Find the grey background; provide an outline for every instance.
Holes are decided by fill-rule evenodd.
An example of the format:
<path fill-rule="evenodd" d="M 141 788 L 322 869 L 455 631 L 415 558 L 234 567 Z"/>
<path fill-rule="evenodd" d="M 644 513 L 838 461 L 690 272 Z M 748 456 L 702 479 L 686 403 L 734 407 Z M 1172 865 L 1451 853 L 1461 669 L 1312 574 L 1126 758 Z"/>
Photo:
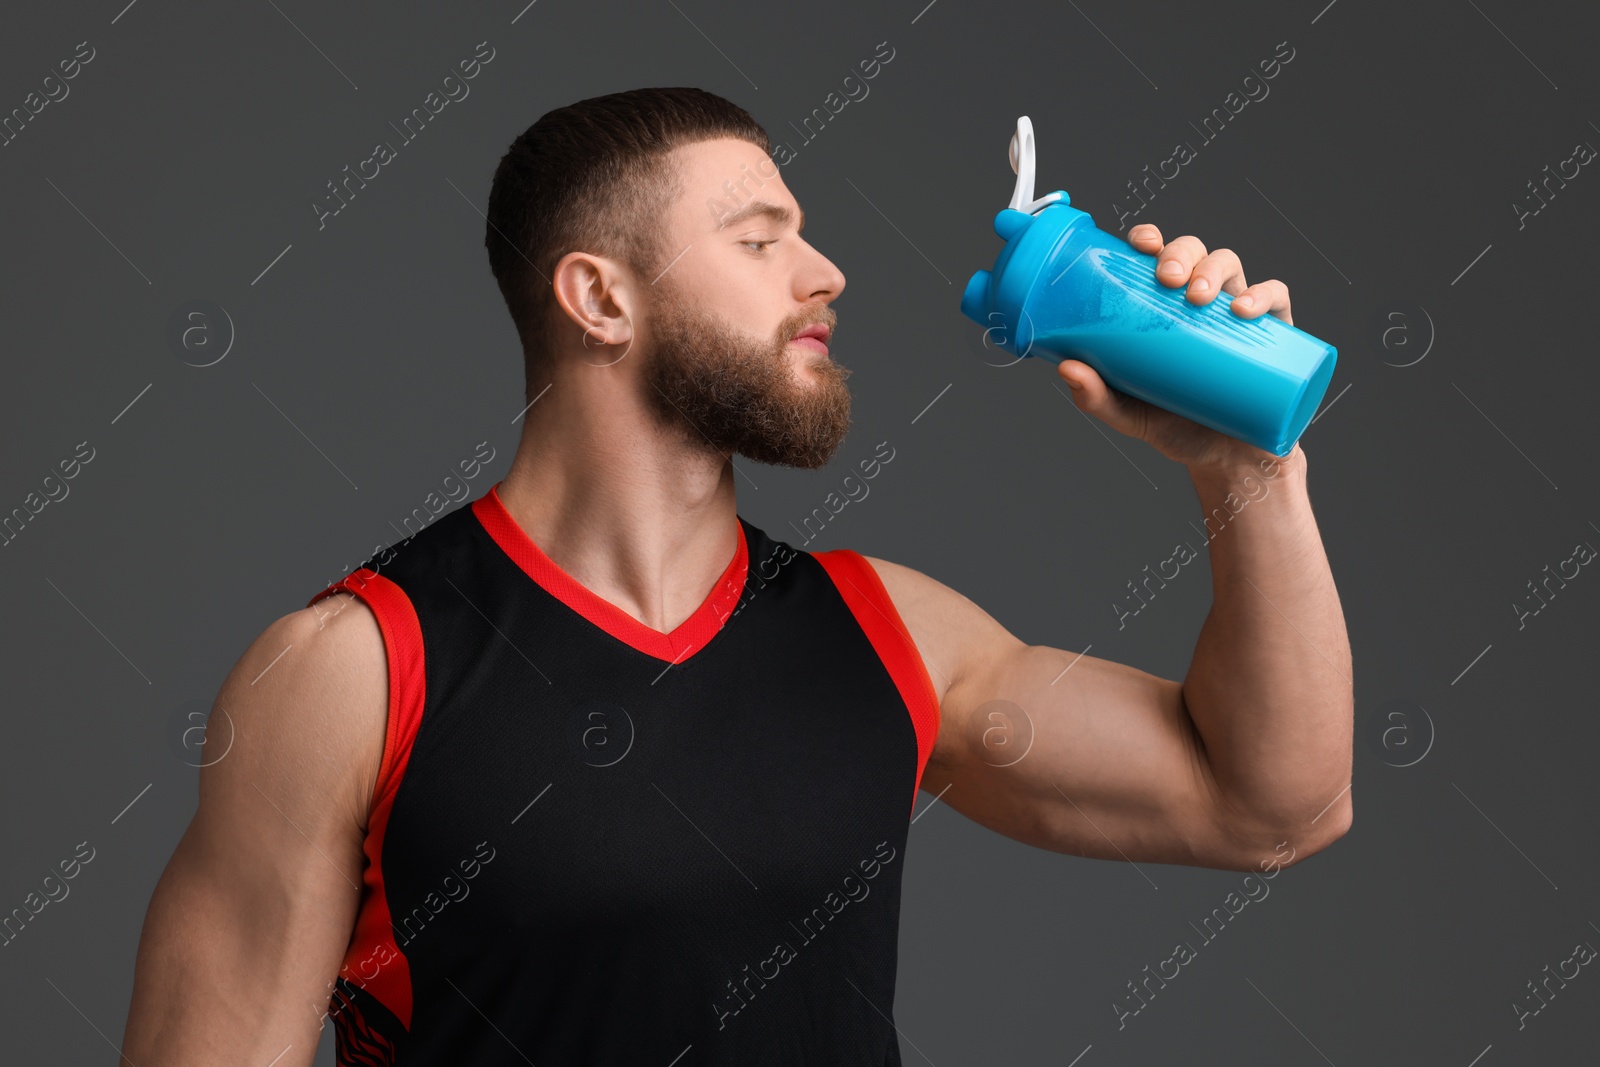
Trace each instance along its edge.
<path fill-rule="evenodd" d="M 1587 969 L 1519 1031 L 1512 1004 L 1582 941 L 1600 945 L 1593 789 L 1595 578 L 1588 567 L 1520 631 L 1512 603 L 1582 540 L 1597 546 L 1592 255 L 1600 182 L 1588 167 L 1520 230 L 1511 203 L 1581 140 L 1600 145 L 1591 10 L 1490 0 L 1419 3 L 1038 4 L 715 4 L 711 0 L 363 5 L 339 9 L 286 0 L 229 5 L 118 0 L 14 11 L 0 40 L 0 111 L 9 112 L 85 39 L 98 54 L 0 155 L 4 335 L 0 511 L 9 512 L 86 439 L 95 457 L 0 555 L 0 601 L 6 605 L 0 912 L 10 912 L 83 840 L 96 856 L 0 955 L 7 1062 L 112 1063 L 127 1014 L 136 944 L 151 891 L 195 807 L 197 772 L 176 744 L 185 710 L 204 707 L 253 636 L 370 553 L 485 438 L 498 450 L 474 497 L 504 472 L 517 443 L 522 377 L 515 337 L 487 268 L 480 211 L 504 147 L 548 108 L 639 85 L 698 85 L 735 99 L 798 152 L 781 174 L 809 214 L 808 238 L 847 274 L 834 356 L 853 369 L 856 425 L 830 469 L 811 473 L 740 464 L 740 513 L 781 539 L 885 439 L 896 457 L 807 549 L 849 546 L 919 568 L 975 599 L 1020 637 L 1182 678 L 1211 594 L 1202 559 L 1119 632 L 1110 604 L 1200 519 L 1184 469 L 1076 412 L 1043 360 L 1001 370 L 957 305 L 965 278 L 999 251 L 989 221 L 1012 191 L 1005 146 L 1020 113 L 1038 133 L 1039 193 L 1063 187 L 1108 230 L 1126 183 L 1189 140 L 1199 153 L 1136 219 L 1239 251 L 1250 278 L 1288 281 L 1297 324 L 1341 350 L 1327 405 L 1305 436 L 1310 492 L 1349 620 L 1357 700 L 1354 828 L 1330 850 L 1284 872 L 1209 945 L 1191 927 L 1241 885 L 1241 873 L 1087 860 L 1030 848 L 982 829 L 924 794 L 906 865 L 896 1017 L 906 1063 L 1546 1064 L 1594 1055 L 1600 983 Z M 497 57 L 320 233 L 310 204 L 485 39 Z M 168 316 L 198 298 L 224 307 L 237 335 L 225 360 L 197 369 L 167 344 Z M 1296 56 L 1210 145 L 1191 129 L 1285 40 Z M 814 141 L 792 129 L 885 40 L 895 56 Z M 1120 1031 L 1112 1004 L 1184 939 L 1199 955 Z"/>

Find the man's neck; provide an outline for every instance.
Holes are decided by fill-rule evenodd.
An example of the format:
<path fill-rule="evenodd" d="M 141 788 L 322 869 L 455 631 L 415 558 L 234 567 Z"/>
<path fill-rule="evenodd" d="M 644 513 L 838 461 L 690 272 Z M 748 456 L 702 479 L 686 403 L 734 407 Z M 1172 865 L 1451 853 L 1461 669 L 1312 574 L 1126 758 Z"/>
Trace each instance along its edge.
<path fill-rule="evenodd" d="M 519 448 L 497 492 L 513 519 L 555 564 L 591 591 L 658 632 L 671 632 L 702 604 L 734 556 L 737 543 L 734 473 L 727 457 L 680 441 L 669 431 L 658 428 L 648 411 L 606 407 L 566 392 L 575 403 L 552 403 L 565 383 L 559 382 L 527 413 Z"/>

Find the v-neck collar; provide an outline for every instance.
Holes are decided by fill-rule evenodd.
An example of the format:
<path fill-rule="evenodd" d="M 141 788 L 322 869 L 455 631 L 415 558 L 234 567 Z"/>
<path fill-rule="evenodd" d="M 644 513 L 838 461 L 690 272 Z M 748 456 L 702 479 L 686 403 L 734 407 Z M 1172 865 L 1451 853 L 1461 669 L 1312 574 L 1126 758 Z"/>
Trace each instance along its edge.
<path fill-rule="evenodd" d="M 700 650 L 721 628 L 744 591 L 748 569 L 748 544 L 742 521 L 736 517 L 737 542 L 734 556 L 703 602 L 688 618 L 670 632 L 657 631 L 587 588 L 555 563 L 514 519 L 500 497 L 497 484 L 471 504 L 472 511 L 485 530 L 507 556 L 539 586 L 598 627 L 637 650 L 671 663 L 681 663 Z"/>

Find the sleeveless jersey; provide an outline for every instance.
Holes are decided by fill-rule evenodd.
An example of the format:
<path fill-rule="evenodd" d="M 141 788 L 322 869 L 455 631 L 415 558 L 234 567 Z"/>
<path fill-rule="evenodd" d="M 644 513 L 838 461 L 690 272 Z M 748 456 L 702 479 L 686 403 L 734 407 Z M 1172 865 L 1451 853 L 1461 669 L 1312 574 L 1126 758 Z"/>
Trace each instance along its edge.
<path fill-rule="evenodd" d="M 371 558 L 308 602 L 347 590 L 374 612 L 386 647 L 389 690 L 386 741 L 368 818 L 359 913 L 328 1007 L 341 1067 L 564 1064 L 882 1067 L 901 1064 L 893 1018 L 901 876 L 914 799 L 940 723 L 935 690 L 905 626 L 871 565 L 855 551 L 801 552 L 737 517 L 737 551 L 703 604 L 669 634 L 651 629 L 564 573 L 511 517 L 496 488 Z"/>

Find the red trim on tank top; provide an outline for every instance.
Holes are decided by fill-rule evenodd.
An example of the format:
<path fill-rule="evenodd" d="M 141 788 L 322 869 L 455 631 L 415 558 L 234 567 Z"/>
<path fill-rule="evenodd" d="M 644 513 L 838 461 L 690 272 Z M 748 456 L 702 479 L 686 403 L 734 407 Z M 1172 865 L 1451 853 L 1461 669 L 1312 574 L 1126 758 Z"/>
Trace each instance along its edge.
<path fill-rule="evenodd" d="M 356 924 L 338 975 L 376 997 L 409 1030 L 414 1006 L 409 961 L 395 943 L 383 875 L 382 850 L 388 819 L 400 781 L 404 776 L 425 704 L 425 659 L 420 623 L 413 604 L 400 586 L 368 568 L 361 568 L 308 600 L 308 607 L 335 592 L 349 592 L 361 599 L 376 616 L 385 647 L 388 671 L 388 709 L 384 748 L 371 800 L 363 849 L 366 859 L 362 876 L 363 886 Z"/>
<path fill-rule="evenodd" d="M 696 653 L 716 635 L 733 611 L 744 590 L 748 568 L 748 548 L 743 524 L 735 517 L 736 543 L 735 554 L 704 601 L 691 615 L 669 633 L 655 630 L 587 588 L 555 563 L 513 518 L 498 494 L 498 484 L 471 504 L 472 511 L 494 541 L 534 582 L 595 625 L 639 651 L 668 662 L 679 663 Z"/>
<path fill-rule="evenodd" d="M 811 554 L 825 569 L 889 672 L 910 714 L 917 739 L 917 768 L 911 803 L 914 812 L 917 791 L 940 728 L 941 714 L 937 694 L 920 653 L 875 569 L 860 553 L 849 549 L 836 549 Z"/>

